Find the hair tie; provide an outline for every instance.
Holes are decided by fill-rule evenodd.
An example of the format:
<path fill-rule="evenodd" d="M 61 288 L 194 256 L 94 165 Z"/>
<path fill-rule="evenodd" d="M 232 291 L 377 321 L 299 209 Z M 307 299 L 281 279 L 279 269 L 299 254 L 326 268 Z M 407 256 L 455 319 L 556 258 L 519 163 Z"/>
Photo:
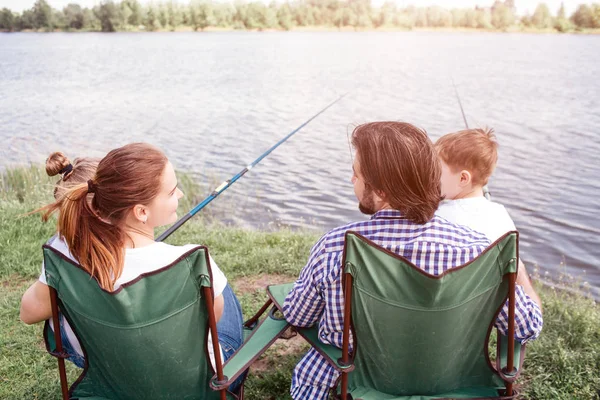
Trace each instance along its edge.
<path fill-rule="evenodd" d="M 95 193 L 96 187 L 91 179 L 87 181 L 88 187 L 88 193 Z"/>
<path fill-rule="evenodd" d="M 62 179 L 65 180 L 69 177 L 73 169 L 73 165 L 70 163 L 58 172 L 62 175 Z"/>

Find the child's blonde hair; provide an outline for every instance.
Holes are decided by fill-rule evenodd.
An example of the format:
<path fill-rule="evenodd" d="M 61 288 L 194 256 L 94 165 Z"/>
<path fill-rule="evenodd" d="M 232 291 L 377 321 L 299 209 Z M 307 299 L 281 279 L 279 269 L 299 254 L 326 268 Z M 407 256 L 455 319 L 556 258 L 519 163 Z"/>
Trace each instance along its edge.
<path fill-rule="evenodd" d="M 489 178 L 494 171 L 498 158 L 497 151 L 498 144 L 495 137 L 493 128 L 482 128 L 463 130 L 443 136 L 436 141 L 435 146 L 439 157 L 453 172 L 457 172 L 461 170 L 467 170 L 471 173 L 473 185 L 486 185 Z"/>

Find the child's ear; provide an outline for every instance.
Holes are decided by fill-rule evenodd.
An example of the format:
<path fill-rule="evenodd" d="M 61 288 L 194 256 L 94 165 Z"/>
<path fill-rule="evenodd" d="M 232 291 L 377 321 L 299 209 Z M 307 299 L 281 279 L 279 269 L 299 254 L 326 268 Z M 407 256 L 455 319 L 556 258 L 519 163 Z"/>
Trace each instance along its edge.
<path fill-rule="evenodd" d="M 472 179 L 470 172 L 467 170 L 462 170 L 460 173 L 460 186 L 466 186 L 470 184 Z"/>

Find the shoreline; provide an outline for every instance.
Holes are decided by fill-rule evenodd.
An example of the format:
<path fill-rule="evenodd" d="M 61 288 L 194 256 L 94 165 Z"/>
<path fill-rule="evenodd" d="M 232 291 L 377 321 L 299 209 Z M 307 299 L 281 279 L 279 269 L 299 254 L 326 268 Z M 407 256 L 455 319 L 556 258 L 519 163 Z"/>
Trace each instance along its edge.
<path fill-rule="evenodd" d="M 341 32 L 371 33 L 373 32 L 396 33 L 407 33 L 411 32 L 418 33 L 468 33 L 472 34 L 479 33 L 531 34 L 558 35 L 600 35 L 600 29 L 595 29 L 573 30 L 565 32 L 561 32 L 553 28 L 543 29 L 514 27 L 502 30 L 498 29 L 468 28 L 461 27 L 457 28 L 443 28 L 425 27 L 403 28 L 397 27 L 363 28 L 357 29 L 347 26 L 339 28 L 334 26 L 309 26 L 295 27 L 288 30 L 268 28 L 269 29 L 238 29 L 231 27 L 208 27 L 203 30 L 194 31 L 193 27 L 187 26 L 183 26 L 175 29 L 159 29 L 151 31 L 143 29 L 136 29 L 120 30 L 113 32 L 104 32 L 100 30 L 68 30 L 56 29 L 52 31 L 26 29 L 19 31 L 0 30 L 0 33 L 172 33 L 190 32 L 203 33 L 234 32 L 301 32 L 318 33 Z"/>

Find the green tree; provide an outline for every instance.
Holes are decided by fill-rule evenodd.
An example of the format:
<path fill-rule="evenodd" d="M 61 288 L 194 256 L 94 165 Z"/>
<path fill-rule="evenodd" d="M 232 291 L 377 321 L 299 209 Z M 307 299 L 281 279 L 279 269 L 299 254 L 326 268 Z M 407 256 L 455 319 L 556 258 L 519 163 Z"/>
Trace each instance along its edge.
<path fill-rule="evenodd" d="M 284 3 L 278 8 L 277 13 L 277 18 L 279 26 L 286 31 L 291 29 L 294 25 L 292 12 L 289 3 Z"/>
<path fill-rule="evenodd" d="M 189 10 L 190 17 L 190 21 L 192 28 L 196 31 L 199 29 L 203 31 L 206 27 L 215 24 L 213 9 L 212 4 L 203 1 L 201 2 L 195 2 L 191 3 Z"/>
<path fill-rule="evenodd" d="M 466 14 L 467 9 L 461 9 L 455 8 L 451 10 L 452 18 L 452 26 L 455 27 L 467 27 Z"/>
<path fill-rule="evenodd" d="M 577 28 L 594 28 L 594 16 L 593 9 L 589 6 L 585 4 L 580 4 L 574 13 L 571 17 L 571 20 Z"/>
<path fill-rule="evenodd" d="M 275 29 L 279 27 L 277 15 L 277 5 L 273 2 L 268 6 L 264 6 L 263 17 L 262 22 L 264 27 L 268 29 Z"/>
<path fill-rule="evenodd" d="M 143 22 L 147 31 L 155 31 L 158 29 L 158 25 L 157 12 L 154 7 L 151 3 L 147 8 Z"/>
<path fill-rule="evenodd" d="M 397 8 L 394 2 L 387 1 L 379 8 L 378 12 L 373 14 L 372 20 L 373 24 L 376 28 L 393 25 L 394 18 L 396 18 Z"/>
<path fill-rule="evenodd" d="M 97 31 L 101 30 L 101 26 L 100 21 L 96 16 L 93 9 L 85 8 L 83 9 L 84 19 L 84 27 L 83 29 L 91 31 Z"/>
<path fill-rule="evenodd" d="M 337 9 L 335 13 L 333 22 L 336 27 L 341 28 L 345 26 L 354 26 L 355 24 L 356 16 L 353 11 L 353 10 L 346 6 L 342 5 Z"/>
<path fill-rule="evenodd" d="M 101 3 L 93 9 L 94 14 L 100 23 L 101 29 L 104 32 L 115 32 L 119 26 L 121 18 L 120 13 L 120 9 L 112 0 L 108 0 Z"/>
<path fill-rule="evenodd" d="M 296 26 L 314 26 L 316 22 L 314 17 L 313 8 L 311 5 L 304 4 L 300 4 L 293 9 L 293 13 Z"/>
<path fill-rule="evenodd" d="M 234 17 L 236 13 L 235 7 L 230 3 L 213 3 L 212 6 L 214 16 L 215 24 L 216 26 L 225 27 L 229 27 L 233 26 L 234 22 Z"/>
<path fill-rule="evenodd" d="M 463 27 L 464 26 L 468 28 L 477 28 L 477 13 L 475 9 L 467 9 L 465 10 L 464 23 Z"/>
<path fill-rule="evenodd" d="M 143 13 L 142 8 L 138 0 L 125 0 L 131 12 L 128 19 L 128 24 L 132 26 L 137 27 L 143 22 Z"/>
<path fill-rule="evenodd" d="M 241 27 L 247 29 L 261 29 L 266 28 L 266 6 L 262 3 L 256 1 L 249 3 L 236 3 L 236 14 L 234 19 L 237 23 L 237 27 Z"/>
<path fill-rule="evenodd" d="M 497 29 L 506 29 L 514 24 L 516 16 L 514 10 L 514 3 L 506 4 L 498 0 L 496 0 L 492 7 L 492 18 L 491 22 L 493 26 Z"/>
<path fill-rule="evenodd" d="M 20 17 L 18 18 L 17 19 L 17 30 L 35 29 L 34 28 L 34 16 L 33 9 L 29 9 L 31 10 L 24 10 Z"/>
<path fill-rule="evenodd" d="M 484 8 L 476 8 L 476 28 L 481 29 L 489 29 L 493 28 L 492 21 L 492 14 L 491 10 Z"/>
<path fill-rule="evenodd" d="M 158 10 L 158 23 L 159 21 L 161 28 L 166 28 L 168 24 L 168 15 L 167 10 L 164 4 L 160 3 Z"/>
<path fill-rule="evenodd" d="M 11 31 L 15 30 L 16 26 L 17 18 L 15 18 L 15 16 L 12 12 L 12 11 L 7 8 L 3 8 L 0 12 L 0 30 Z"/>
<path fill-rule="evenodd" d="M 68 29 L 80 30 L 84 28 L 85 22 L 85 18 L 83 10 L 81 6 L 75 3 L 71 3 L 63 8 L 63 13 L 65 17 L 65 24 Z"/>
<path fill-rule="evenodd" d="M 37 0 L 34 4 L 32 11 L 33 13 L 33 27 L 36 29 L 45 29 L 49 31 L 53 30 L 53 14 L 52 9 L 48 3 L 44 0 Z"/>
<path fill-rule="evenodd" d="M 118 27 L 121 29 L 126 29 L 129 24 L 129 20 L 132 14 L 132 11 L 127 1 L 122 1 L 119 5 L 119 18 Z"/>
<path fill-rule="evenodd" d="M 428 15 L 427 10 L 426 8 L 422 8 L 418 7 L 420 8 L 412 8 L 416 27 L 427 27 L 428 25 Z"/>
<path fill-rule="evenodd" d="M 564 3 L 561 3 L 561 7 L 559 9 L 557 13 L 557 16 L 555 20 L 554 27 L 557 31 L 562 32 L 568 32 L 571 28 L 571 24 L 569 20 L 567 19 L 565 10 Z"/>
<path fill-rule="evenodd" d="M 397 11 L 392 22 L 394 26 L 401 28 L 407 29 L 411 29 L 415 27 L 416 19 L 416 12 L 415 8 L 411 6 L 412 7 L 405 8 Z"/>
<path fill-rule="evenodd" d="M 593 16 L 593 24 L 594 28 L 600 28 L 600 3 L 594 3 L 592 4 Z"/>
<path fill-rule="evenodd" d="M 372 24 L 371 19 L 371 15 L 372 9 L 370 0 L 347 0 L 350 7 L 351 13 L 354 17 L 352 20 L 351 24 L 355 29 L 364 28 L 369 28 Z"/>
<path fill-rule="evenodd" d="M 182 20 L 180 11 L 178 5 L 173 2 L 173 0 L 171 0 L 167 5 L 167 11 L 168 25 L 170 26 L 171 30 L 172 31 L 173 31 L 180 25 Z"/>
<path fill-rule="evenodd" d="M 537 7 L 531 18 L 531 21 L 534 26 L 540 29 L 544 29 L 549 28 L 553 26 L 553 20 L 552 16 L 548 7 L 545 3 L 540 3 Z"/>

